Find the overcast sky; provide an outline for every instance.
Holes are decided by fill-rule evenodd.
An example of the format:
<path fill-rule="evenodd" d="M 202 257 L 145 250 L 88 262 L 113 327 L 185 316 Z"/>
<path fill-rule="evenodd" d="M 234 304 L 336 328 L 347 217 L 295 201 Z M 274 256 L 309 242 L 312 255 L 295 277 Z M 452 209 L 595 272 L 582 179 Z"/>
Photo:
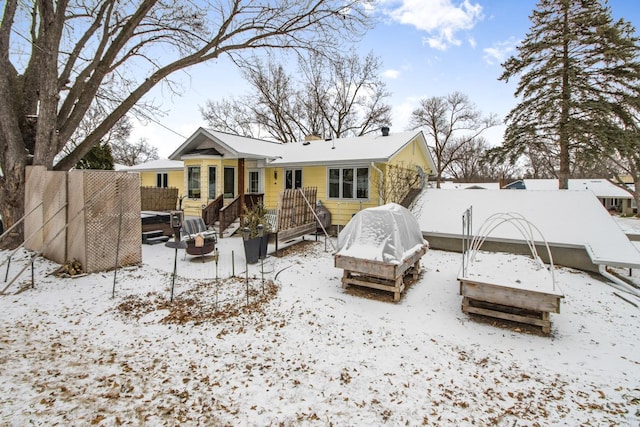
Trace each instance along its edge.
<path fill-rule="evenodd" d="M 501 62 L 515 52 L 515 47 L 530 29 L 529 16 L 536 4 L 536 0 L 381 0 L 375 11 L 380 23 L 361 40 L 358 48 L 362 55 L 372 52 L 382 60 L 383 76 L 392 95 L 390 99 L 393 115 L 392 132 L 405 130 L 410 113 L 421 98 L 444 95 L 456 91 L 465 92 L 484 114 L 495 113 L 502 119 L 516 104 L 513 94 L 517 80 L 506 83 L 497 80 L 502 71 Z M 204 126 L 199 109 L 208 99 L 216 100 L 248 93 L 248 89 L 234 65 L 223 59 L 200 65 L 175 77 L 182 85 L 183 96 L 172 95 L 159 85 L 147 97 L 161 103 L 168 115 L 160 120 L 163 126 L 152 122 L 136 124 L 132 139 L 146 138 L 151 145 L 158 146 L 160 157 L 166 157 L 200 126 Z M 637 0 L 609 0 L 615 18 L 625 18 L 638 29 L 640 25 L 640 8 Z M 501 141 L 503 126 L 485 135 L 495 145 Z"/>

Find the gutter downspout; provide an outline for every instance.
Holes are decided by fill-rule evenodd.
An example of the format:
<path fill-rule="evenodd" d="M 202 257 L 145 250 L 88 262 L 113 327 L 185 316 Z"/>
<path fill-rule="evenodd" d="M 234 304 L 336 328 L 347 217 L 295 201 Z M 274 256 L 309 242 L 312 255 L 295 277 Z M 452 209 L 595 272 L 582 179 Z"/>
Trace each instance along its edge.
<path fill-rule="evenodd" d="M 382 198 L 381 196 L 383 184 L 383 174 L 381 170 L 376 166 L 374 162 L 371 162 L 371 166 L 379 173 L 379 185 L 378 192 L 379 200 L 378 205 L 381 206 L 382 204 Z"/>
<path fill-rule="evenodd" d="M 606 266 L 600 263 L 598 266 L 599 273 L 610 281 L 609 285 L 619 290 L 630 294 L 636 297 L 640 298 L 640 291 L 634 288 L 627 283 L 613 275 L 606 270 Z"/>

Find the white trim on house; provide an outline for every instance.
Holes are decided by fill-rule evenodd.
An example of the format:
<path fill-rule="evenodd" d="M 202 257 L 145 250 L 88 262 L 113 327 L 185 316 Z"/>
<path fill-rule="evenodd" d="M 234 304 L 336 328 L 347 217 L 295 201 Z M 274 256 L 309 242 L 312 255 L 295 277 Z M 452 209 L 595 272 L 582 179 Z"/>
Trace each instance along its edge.
<path fill-rule="evenodd" d="M 130 172 L 137 172 L 154 171 L 163 172 L 175 170 L 184 170 L 184 162 L 179 160 L 157 159 L 148 162 L 133 166 L 123 166 L 119 171 Z"/>

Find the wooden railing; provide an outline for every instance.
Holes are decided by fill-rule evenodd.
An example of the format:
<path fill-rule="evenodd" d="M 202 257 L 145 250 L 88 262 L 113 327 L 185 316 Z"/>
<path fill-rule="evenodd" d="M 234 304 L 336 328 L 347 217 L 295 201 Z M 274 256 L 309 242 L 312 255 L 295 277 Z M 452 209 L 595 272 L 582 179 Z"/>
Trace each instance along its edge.
<path fill-rule="evenodd" d="M 233 199 L 233 201 L 219 210 L 219 233 L 220 237 L 222 239 L 224 230 L 237 218 L 240 216 L 240 202 L 239 195 Z"/>
<path fill-rule="evenodd" d="M 239 195 L 237 196 L 227 205 L 219 209 L 219 234 L 222 239 L 223 233 L 235 220 L 241 216 L 241 208 Z M 263 203 L 263 193 L 248 193 L 244 195 L 244 203 L 247 208 L 250 208 L 257 204 Z"/>
<path fill-rule="evenodd" d="M 209 203 L 202 211 L 202 217 L 207 227 L 212 226 L 215 222 L 219 220 L 220 216 L 220 211 L 224 205 L 224 199 L 222 194 Z"/>

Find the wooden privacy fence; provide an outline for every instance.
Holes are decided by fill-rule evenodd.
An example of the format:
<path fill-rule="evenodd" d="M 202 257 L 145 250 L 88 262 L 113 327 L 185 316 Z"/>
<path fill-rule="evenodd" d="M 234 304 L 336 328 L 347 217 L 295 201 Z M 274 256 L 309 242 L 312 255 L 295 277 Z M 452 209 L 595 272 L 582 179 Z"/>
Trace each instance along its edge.
<path fill-rule="evenodd" d="M 176 188 L 140 187 L 141 211 L 169 211 L 177 209 L 178 193 L 178 189 Z"/>
<path fill-rule="evenodd" d="M 140 181 L 137 175 L 124 172 L 87 170 L 74 170 L 67 172 L 47 171 L 43 166 L 30 166 L 26 168 L 25 211 L 34 213 L 25 218 L 25 236 L 32 236 L 25 241 L 24 248 L 41 253 L 47 258 L 61 264 L 73 258 L 81 262 L 84 271 L 88 273 L 112 269 L 116 266 L 139 264 L 141 259 Z"/>

